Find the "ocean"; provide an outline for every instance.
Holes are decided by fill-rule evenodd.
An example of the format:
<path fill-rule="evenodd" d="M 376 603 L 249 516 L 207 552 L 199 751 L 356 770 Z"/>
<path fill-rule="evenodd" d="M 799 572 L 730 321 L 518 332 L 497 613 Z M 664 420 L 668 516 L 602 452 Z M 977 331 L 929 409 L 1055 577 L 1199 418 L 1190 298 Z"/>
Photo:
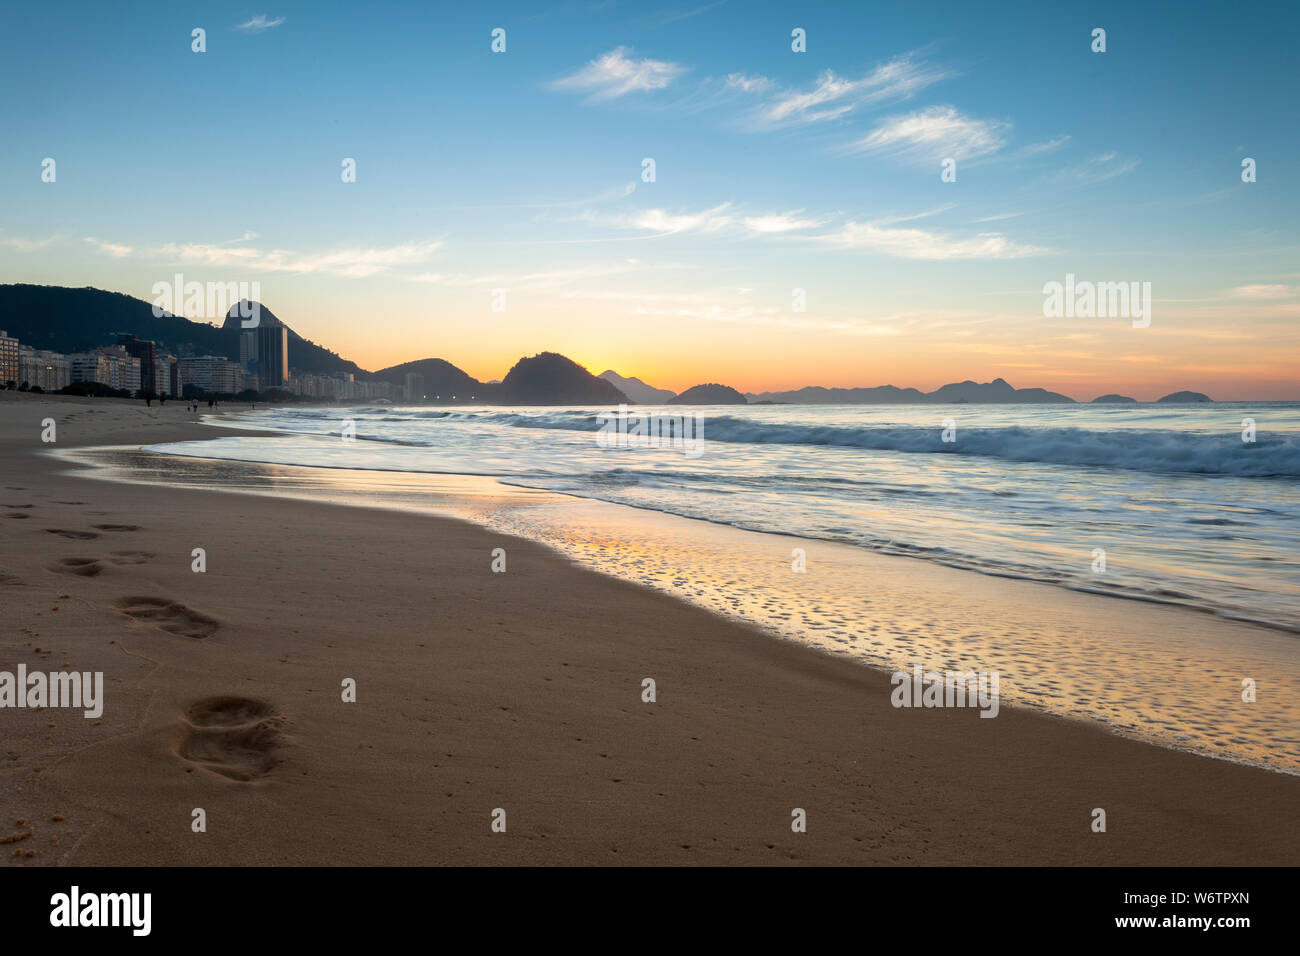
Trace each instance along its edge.
<path fill-rule="evenodd" d="M 1188 405 L 719 406 L 687 409 L 702 416 L 698 455 L 673 447 L 600 447 L 598 408 L 281 407 L 235 417 L 238 425 L 290 433 L 288 438 L 233 437 L 155 447 L 156 452 L 257 462 L 404 472 L 490 475 L 512 484 L 650 509 L 757 531 L 799 536 L 1087 591 L 1192 607 L 1215 614 L 1300 632 L 1300 403 L 1219 404 Z M 631 411 L 681 414 L 683 408 L 645 409 L 635 405 Z M 340 439 L 346 422 L 355 427 L 355 442 Z"/>

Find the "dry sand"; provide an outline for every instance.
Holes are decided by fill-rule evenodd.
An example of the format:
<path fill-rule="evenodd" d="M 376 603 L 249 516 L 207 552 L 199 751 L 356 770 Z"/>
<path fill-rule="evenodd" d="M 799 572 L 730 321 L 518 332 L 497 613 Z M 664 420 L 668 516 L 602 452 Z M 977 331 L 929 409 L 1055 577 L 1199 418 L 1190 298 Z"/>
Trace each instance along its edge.
<path fill-rule="evenodd" d="M 98 722 L 75 710 L 0 710 L 0 840 L 0 859 L 9 865 L 340 864 L 1295 864 L 1300 861 L 1300 778 L 1153 747 L 1086 725 L 1005 707 L 993 721 L 972 710 L 895 710 L 885 674 L 756 632 L 671 598 L 579 568 L 549 549 L 453 520 L 276 499 L 110 483 L 72 475 L 40 443 L 41 418 L 58 420 L 58 448 L 212 437 L 181 406 L 0 395 L 0 669 L 104 671 L 107 703 Z M 488 571 L 494 547 L 508 549 L 508 573 Z M 641 680 L 656 679 L 658 702 L 641 702 Z M 807 810 L 807 833 L 791 832 L 792 809 Z M 206 549 L 207 573 L 191 571 L 193 548 Z M 357 681 L 357 703 L 340 701 L 345 677 Z M 191 832 L 193 809 L 206 810 L 207 833 Z M 1097 806 L 1107 812 L 1107 833 L 1089 829 Z M 506 833 L 490 830 L 495 808 L 506 810 Z"/>

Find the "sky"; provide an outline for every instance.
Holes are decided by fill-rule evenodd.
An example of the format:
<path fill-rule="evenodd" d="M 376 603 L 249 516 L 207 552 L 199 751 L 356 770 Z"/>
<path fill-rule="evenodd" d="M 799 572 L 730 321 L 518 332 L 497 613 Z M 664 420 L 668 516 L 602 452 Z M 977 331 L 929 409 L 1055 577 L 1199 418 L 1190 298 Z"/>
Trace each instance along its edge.
<path fill-rule="evenodd" d="M 705 381 L 757 392 L 810 385 L 935 387 L 966 378 L 1048 388 L 1085 400 L 1113 391 L 1147 400 L 1184 388 L 1222 399 L 1300 399 L 1300 100 L 1294 58 L 1300 46 L 1300 6 L 1293 3 L 948 3 L 564 2 L 481 4 L 275 2 L 12 5 L 0 41 L 0 281 L 102 287 L 153 301 L 157 282 L 258 282 L 261 301 L 297 331 L 370 369 L 439 356 L 483 380 L 499 379 L 519 357 L 549 350 L 677 391 Z M 1074 281 L 1151 283 L 1150 325 L 1121 316 L 1045 316 L 1045 285 Z M 194 52 L 193 29 L 204 29 L 206 52 Z M 1255 182 L 1242 182 L 1245 159 L 1254 160 Z"/>

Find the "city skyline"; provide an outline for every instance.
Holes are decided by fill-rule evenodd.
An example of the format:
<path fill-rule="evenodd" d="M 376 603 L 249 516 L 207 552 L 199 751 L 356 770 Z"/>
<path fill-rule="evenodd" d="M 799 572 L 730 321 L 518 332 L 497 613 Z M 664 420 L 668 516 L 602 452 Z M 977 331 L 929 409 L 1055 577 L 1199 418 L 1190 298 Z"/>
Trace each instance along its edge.
<path fill-rule="evenodd" d="M 34 71 L 47 78 L 9 105 L 10 147 L 0 161 L 0 281 L 99 287 L 149 299 L 158 281 L 260 282 L 262 301 L 299 333 L 373 370 L 435 356 L 484 381 L 500 378 L 520 356 L 556 350 L 597 373 L 607 368 L 676 391 L 712 380 L 749 392 L 893 384 L 931 390 L 952 381 L 1005 379 L 1086 399 L 1116 391 L 1146 399 L 1187 388 L 1221 399 L 1298 398 L 1297 135 L 1286 60 L 1300 17 L 1281 10 L 1262 44 L 1258 25 L 1225 15 L 1182 23 L 1173 4 L 1139 10 L 1103 3 L 1083 16 L 1024 5 L 1036 27 L 953 5 L 922 17 L 899 4 L 858 11 L 728 3 L 657 7 L 561 5 L 539 15 L 519 6 L 432 14 L 400 4 L 355 29 L 304 4 L 286 3 L 262 16 L 157 10 L 128 24 L 95 7 L 62 3 L 68 26 L 55 37 L 38 27 L 48 11 L 16 13 L 3 70 L 13 85 Z M 1126 318 L 1045 317 L 1043 288 L 1067 280 L 1151 283 L 1151 324 L 1138 329 Z M 492 53 L 492 29 L 505 29 L 505 53 Z M 1106 29 L 1106 52 L 1093 52 L 1093 28 Z M 206 52 L 192 52 L 194 27 L 205 29 Z M 806 53 L 791 50 L 793 29 L 805 30 Z M 42 182 L 44 159 L 56 160 L 56 181 Z M 956 182 L 941 179 L 946 158 L 955 159 Z M 1255 161 L 1256 181 L 1242 181 L 1244 159 Z"/>

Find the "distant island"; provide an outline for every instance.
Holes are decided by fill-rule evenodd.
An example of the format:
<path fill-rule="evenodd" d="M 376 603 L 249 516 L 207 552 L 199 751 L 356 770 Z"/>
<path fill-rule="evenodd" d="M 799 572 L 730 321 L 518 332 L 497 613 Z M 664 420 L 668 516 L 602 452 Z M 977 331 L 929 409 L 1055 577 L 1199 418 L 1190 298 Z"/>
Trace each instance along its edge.
<path fill-rule="evenodd" d="M 1210 397 L 1202 393 L 1191 391 L 1179 391 L 1162 397 L 1156 401 L 1159 403 L 1205 403 L 1214 401 Z"/>
<path fill-rule="evenodd" d="M 714 383 L 696 385 L 687 389 L 666 403 L 676 405 L 742 405 L 747 403 L 746 397 L 732 387 Z"/>
<path fill-rule="evenodd" d="M 738 405 L 907 404 L 1074 404 L 1075 398 L 1040 388 L 1016 388 L 1000 377 L 986 384 L 968 380 L 943 386 L 931 392 L 891 385 L 852 388 L 809 386 L 795 390 L 743 394 L 734 388 L 717 382 L 695 385 L 679 395 L 608 368 L 598 376 L 562 355 L 550 351 L 519 359 L 501 381 L 481 382 L 443 358 L 422 358 L 372 372 L 301 336 L 259 302 L 261 319 L 267 327 L 283 328 L 289 376 L 259 374 L 255 337 L 244 328 L 233 305 L 220 324 L 194 321 L 167 312 L 155 316 L 152 304 L 128 295 L 89 288 L 10 284 L 0 288 L 0 333 L 18 341 L 25 358 L 19 368 L 54 367 L 55 389 L 25 381 L 21 370 L 0 379 L 0 385 L 62 391 L 59 386 L 85 394 L 142 394 L 148 390 L 171 397 L 231 397 L 259 401 L 327 400 L 331 401 L 382 400 L 442 404 L 612 405 L 617 404 Z M 1158 399 L 1161 404 L 1212 402 L 1201 392 L 1178 391 Z M 1112 393 L 1095 398 L 1092 403 L 1135 403 L 1132 397 Z M 74 375 L 99 375 L 98 379 L 66 381 Z"/>
<path fill-rule="evenodd" d="M 891 385 L 863 388 L 826 388 L 813 386 L 793 391 L 752 394 L 747 396 L 750 403 L 803 404 L 906 404 L 987 403 L 1009 404 L 1076 403 L 1073 398 L 1039 388 L 1016 389 L 1000 377 L 989 383 L 978 383 L 969 380 L 946 385 L 927 394 L 913 388 L 901 388 Z"/>

